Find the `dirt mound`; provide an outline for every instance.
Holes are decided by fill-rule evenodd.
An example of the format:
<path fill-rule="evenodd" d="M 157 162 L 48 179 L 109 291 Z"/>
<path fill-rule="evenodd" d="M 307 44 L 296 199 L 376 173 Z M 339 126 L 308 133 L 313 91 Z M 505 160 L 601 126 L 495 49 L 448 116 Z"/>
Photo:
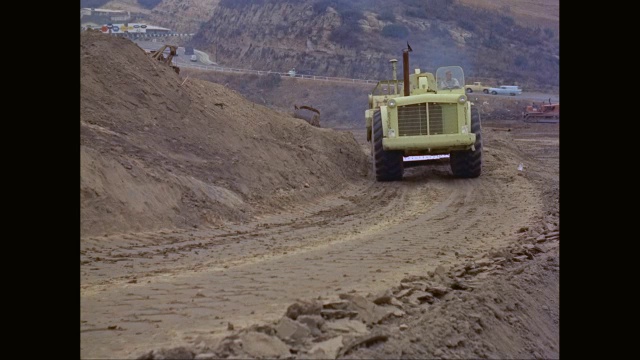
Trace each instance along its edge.
<path fill-rule="evenodd" d="M 130 40 L 88 31 L 81 33 L 81 236 L 87 236 L 165 228 L 213 225 L 226 221 L 242 221 L 259 214 L 285 208 L 294 201 L 315 198 L 368 175 L 368 160 L 351 133 L 313 127 L 304 121 L 250 102 L 236 92 L 221 85 L 179 76 L 167 66 L 151 58 Z"/>

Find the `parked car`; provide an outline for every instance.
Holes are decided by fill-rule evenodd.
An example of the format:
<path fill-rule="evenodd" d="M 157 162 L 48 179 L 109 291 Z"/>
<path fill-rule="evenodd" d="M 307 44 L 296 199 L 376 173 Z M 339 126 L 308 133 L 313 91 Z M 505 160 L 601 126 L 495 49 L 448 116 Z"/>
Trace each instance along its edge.
<path fill-rule="evenodd" d="M 489 88 L 489 93 L 495 95 L 509 95 L 513 96 L 517 95 L 522 94 L 522 89 L 521 89 L 517 86 L 508 86 L 504 85 L 502 86 Z"/>

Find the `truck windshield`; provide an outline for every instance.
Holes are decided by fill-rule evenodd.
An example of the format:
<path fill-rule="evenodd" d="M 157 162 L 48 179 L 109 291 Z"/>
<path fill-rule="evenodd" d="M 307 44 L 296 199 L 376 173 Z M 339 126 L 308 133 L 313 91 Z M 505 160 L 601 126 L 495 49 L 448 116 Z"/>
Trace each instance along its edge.
<path fill-rule="evenodd" d="M 436 73 L 436 82 L 439 90 L 447 90 L 460 89 L 465 85 L 464 74 L 462 68 L 458 66 L 439 67 Z"/>

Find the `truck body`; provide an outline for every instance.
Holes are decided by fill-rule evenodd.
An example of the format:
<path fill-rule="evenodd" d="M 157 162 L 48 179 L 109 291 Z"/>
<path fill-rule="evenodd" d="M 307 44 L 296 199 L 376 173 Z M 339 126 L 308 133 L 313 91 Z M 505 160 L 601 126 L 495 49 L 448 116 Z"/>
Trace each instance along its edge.
<path fill-rule="evenodd" d="M 480 92 L 482 92 L 486 94 L 489 94 L 489 90 L 490 86 L 481 84 L 481 82 L 473 82 L 473 84 L 467 84 L 465 85 L 465 89 L 467 93 Z"/>
<path fill-rule="evenodd" d="M 367 139 L 371 144 L 371 153 L 374 172 L 378 181 L 394 181 L 402 179 L 405 167 L 423 164 L 404 161 L 408 157 L 448 155 L 452 172 L 455 177 L 473 178 L 481 175 L 482 149 L 480 115 L 465 94 L 463 69 L 458 66 L 450 66 L 437 69 L 436 74 L 428 73 L 415 69 L 414 74 L 409 74 L 408 50 L 403 51 L 403 81 L 396 79 L 395 59 L 391 60 L 393 67 L 393 79 L 379 81 L 369 96 L 369 107 L 365 112 Z M 445 81 L 452 76 L 458 86 L 446 86 Z"/>

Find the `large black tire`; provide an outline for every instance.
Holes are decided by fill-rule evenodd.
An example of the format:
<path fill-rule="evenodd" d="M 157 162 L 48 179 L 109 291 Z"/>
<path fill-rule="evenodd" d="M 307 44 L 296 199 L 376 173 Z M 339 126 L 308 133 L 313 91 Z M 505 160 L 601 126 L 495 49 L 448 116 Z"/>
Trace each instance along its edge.
<path fill-rule="evenodd" d="M 489 91 L 488 89 L 484 89 L 483 91 L 486 95 L 487 93 L 488 95 Z"/>
<path fill-rule="evenodd" d="M 476 135 L 476 140 L 474 144 L 475 150 L 453 151 L 450 154 L 450 164 L 453 175 L 459 178 L 475 178 L 480 176 L 482 167 L 482 147 L 481 124 L 479 110 L 472 106 L 471 111 L 471 132 Z"/>
<path fill-rule="evenodd" d="M 383 131 L 380 110 L 375 111 L 373 116 L 372 137 L 372 160 L 374 172 L 378 181 L 393 181 L 402 180 L 404 170 L 403 163 L 403 153 L 400 151 L 384 151 L 382 145 Z"/>
<path fill-rule="evenodd" d="M 467 88 L 466 91 L 468 93 L 473 93 L 473 89 L 469 88 Z"/>

